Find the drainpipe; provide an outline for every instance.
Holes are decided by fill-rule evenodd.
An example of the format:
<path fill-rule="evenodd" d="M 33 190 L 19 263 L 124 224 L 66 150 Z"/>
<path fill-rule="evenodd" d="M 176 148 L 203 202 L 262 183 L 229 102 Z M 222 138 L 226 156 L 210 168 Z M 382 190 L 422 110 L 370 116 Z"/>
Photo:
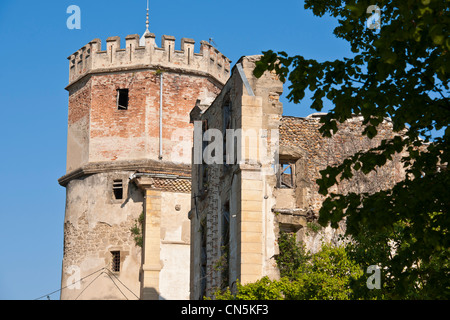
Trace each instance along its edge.
<path fill-rule="evenodd" d="M 163 95 L 163 74 L 161 71 L 160 76 L 160 101 L 159 120 L 159 160 L 162 160 L 163 157 L 162 156 L 163 149 L 162 148 L 162 113 L 163 99 L 162 101 Z"/>

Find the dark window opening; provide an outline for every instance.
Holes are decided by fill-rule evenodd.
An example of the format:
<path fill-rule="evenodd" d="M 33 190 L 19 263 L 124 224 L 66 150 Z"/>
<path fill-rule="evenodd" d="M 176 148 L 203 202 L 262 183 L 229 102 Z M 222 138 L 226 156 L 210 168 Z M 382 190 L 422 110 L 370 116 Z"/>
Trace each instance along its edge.
<path fill-rule="evenodd" d="M 230 276 L 229 278 L 230 268 L 229 266 L 230 260 L 230 213 L 229 202 L 226 202 L 223 207 L 222 221 L 221 232 L 221 264 L 222 268 L 221 277 L 221 288 L 223 289 L 229 286 L 229 282 Z"/>
<path fill-rule="evenodd" d="M 118 110 L 126 110 L 128 109 L 129 95 L 129 90 L 127 89 L 118 89 L 117 92 L 117 106 Z"/>
<path fill-rule="evenodd" d="M 207 271 L 206 273 L 207 266 L 207 262 L 208 258 L 207 253 L 207 239 L 206 226 L 203 224 L 201 224 L 200 233 L 201 231 L 201 267 L 200 265 L 201 271 L 200 294 L 199 299 L 202 300 L 206 294 L 206 283 Z"/>
<path fill-rule="evenodd" d="M 122 180 L 114 180 L 113 183 L 113 191 L 114 199 L 118 200 L 123 199 L 123 184 Z"/>
<path fill-rule="evenodd" d="M 115 272 L 120 272 L 120 251 L 113 251 L 111 252 L 112 256 L 112 271 Z"/>
<path fill-rule="evenodd" d="M 203 156 L 206 146 L 207 148 L 208 142 L 203 140 L 202 143 L 202 164 L 200 167 L 200 174 L 201 178 L 199 180 L 200 185 L 199 188 L 201 193 L 207 192 L 208 188 L 208 165 L 205 161 L 204 157 Z M 202 136 L 203 138 L 205 133 L 208 129 L 208 125 L 207 120 L 203 120 L 202 123 Z"/>
<path fill-rule="evenodd" d="M 226 103 L 223 109 L 223 135 L 226 139 L 223 139 L 223 163 L 225 168 L 228 169 L 229 163 L 230 165 L 230 160 L 235 160 L 233 159 L 227 159 L 227 155 L 234 151 L 232 151 L 227 149 L 227 148 L 230 144 L 229 140 L 228 142 L 229 136 L 228 138 L 227 130 L 231 129 L 232 125 L 231 124 L 231 103 Z M 231 163 L 235 164 L 234 162 Z"/>

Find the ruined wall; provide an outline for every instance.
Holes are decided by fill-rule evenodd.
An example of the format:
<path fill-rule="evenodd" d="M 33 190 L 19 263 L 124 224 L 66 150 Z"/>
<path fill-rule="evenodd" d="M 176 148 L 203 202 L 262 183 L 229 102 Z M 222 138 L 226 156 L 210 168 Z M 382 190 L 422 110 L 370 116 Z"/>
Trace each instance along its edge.
<path fill-rule="evenodd" d="M 280 129 L 280 158 L 289 160 L 295 164 L 295 188 L 285 188 L 278 191 L 286 197 L 277 197 L 277 208 L 283 208 L 300 209 L 309 215 L 314 215 L 315 219 L 310 217 L 309 221 L 313 222 L 318 216 L 318 212 L 325 197 L 318 193 L 319 188 L 315 181 L 320 177 L 320 171 L 324 169 L 329 165 L 337 165 L 350 156 L 361 150 L 366 150 L 378 146 L 383 139 L 393 138 L 392 125 L 388 119 L 378 126 L 378 135 L 372 140 L 361 134 L 364 129 L 361 117 L 355 117 L 339 125 L 339 131 L 330 138 L 324 138 L 319 131 L 320 125 L 320 114 L 314 114 L 305 118 L 299 118 L 286 116 L 282 118 Z M 372 193 L 379 190 L 389 188 L 404 178 L 404 170 L 400 160 L 400 155 L 395 155 L 392 161 L 388 161 L 386 165 L 367 175 L 357 172 L 351 180 L 341 182 L 330 191 L 345 194 L 349 192 L 361 193 L 366 192 Z M 303 228 L 298 232 L 299 239 L 305 243 L 308 250 L 318 251 L 322 241 L 337 243 L 340 235 L 345 231 L 344 223 L 341 223 L 341 227 L 336 230 L 329 227 L 322 229 L 318 232 L 309 228 Z"/>
<path fill-rule="evenodd" d="M 193 166 L 193 199 L 191 214 L 191 237 L 193 245 L 191 247 L 191 299 L 201 299 L 204 295 L 210 296 L 215 290 L 229 286 L 235 289 L 237 278 L 242 283 L 254 282 L 265 274 L 276 272 L 273 262 L 275 236 L 274 231 L 274 216 L 267 193 L 274 180 L 266 175 L 264 170 L 271 165 L 265 162 L 269 151 L 263 151 L 263 144 L 270 140 L 270 130 L 278 127 L 282 108 L 278 99 L 282 89 L 282 83 L 272 74 L 268 73 L 258 80 L 252 79 L 252 72 L 257 56 L 241 58 L 234 69 L 231 77 L 213 104 L 196 119 L 205 123 L 204 130 L 216 129 L 224 134 L 208 141 L 219 139 L 225 146 L 225 154 L 229 152 L 223 139 L 227 130 L 251 129 L 255 135 L 244 133 L 236 138 L 235 151 L 240 151 L 241 157 L 226 165 L 221 162 L 197 164 Z M 220 161 L 224 149 L 217 149 L 214 154 Z M 197 114 L 194 109 L 192 114 Z"/>
<path fill-rule="evenodd" d="M 121 172 L 95 174 L 81 179 L 72 180 L 68 186 L 64 232 L 64 255 L 62 285 L 69 283 L 75 267 L 80 269 L 80 278 L 88 276 L 92 273 L 105 268 L 112 270 L 112 251 L 121 251 L 121 271 L 115 275 L 123 284 L 116 282 L 123 294 L 116 287 L 107 273 L 98 272 L 81 283 L 79 289 L 66 289 L 62 291 L 61 299 L 137 299 L 140 295 L 140 281 L 142 248 L 136 245 L 131 228 L 139 224 L 137 220 L 144 210 L 144 193 L 128 178 L 135 172 L 123 171 Z M 189 299 L 189 275 L 186 271 L 189 267 L 190 224 L 187 216 L 190 209 L 190 182 L 174 185 L 173 180 L 159 179 L 158 185 L 161 189 L 161 230 L 158 238 L 161 261 L 160 284 L 160 299 Z M 124 199 L 115 200 L 112 191 L 112 181 L 123 178 L 124 184 Z M 92 285 L 88 285 L 97 275 L 101 275 Z"/>
<path fill-rule="evenodd" d="M 282 116 L 282 104 L 278 101 L 283 86 L 274 74 L 266 73 L 260 78 L 255 78 L 252 73 L 258 56 L 242 57 L 233 69 L 232 75 L 215 101 L 206 109 L 194 109 L 191 113 L 191 120 L 201 121 L 194 134 L 194 157 L 196 153 L 196 132 L 215 129 L 223 133 L 218 137 L 200 136 L 197 146 L 202 145 L 203 156 L 214 148 L 214 157 L 221 161 L 222 149 L 215 143 L 218 138 L 223 140 L 227 129 L 241 130 L 242 135 L 236 139 L 242 143 L 236 147 L 241 150 L 241 161 L 230 164 L 204 162 L 193 166 L 193 200 L 191 213 L 191 299 L 201 299 L 204 295 L 210 296 L 218 289 L 229 287 L 234 291 L 237 278 L 242 283 L 254 282 L 264 276 L 275 278 L 280 277 L 275 258 L 279 252 L 277 240 L 281 231 L 296 233 L 298 241 L 303 242 L 307 250 L 317 252 L 324 241 L 337 244 L 345 228 L 344 221 L 339 229 L 319 228 L 317 224 L 318 212 L 324 199 L 318 192 L 316 181 L 320 176 L 320 171 L 331 165 L 335 165 L 357 152 L 377 146 L 383 139 L 393 138 L 392 125 L 387 119 L 378 128 L 379 135 L 373 140 L 362 135 L 363 128 L 362 119 L 355 117 L 340 125 L 340 130 L 330 138 L 324 138 L 320 132 L 320 115 L 316 114 L 303 118 Z M 389 187 L 403 178 L 404 172 L 398 156 L 381 168 L 367 176 L 357 173 L 352 180 L 342 182 L 332 191 L 341 193 L 354 192 L 372 192 Z M 253 139 L 247 135 L 251 131 L 257 135 Z M 226 212 L 230 215 L 229 222 L 225 222 Z"/>
<path fill-rule="evenodd" d="M 135 186 L 126 184 L 130 173 L 125 171 L 112 174 L 106 173 L 95 174 L 81 179 L 72 180 L 67 188 L 66 201 L 66 212 L 64 226 L 64 252 L 62 282 L 62 288 L 71 283 L 75 269 L 79 268 L 79 277 L 83 278 L 103 268 L 111 269 L 112 251 L 121 251 L 121 271 L 116 276 L 139 297 L 139 274 L 141 249 L 135 243 L 131 230 L 142 211 L 143 194 Z M 67 288 L 62 290 L 61 299 L 125 299 L 106 273 L 102 275 L 100 271 L 80 283 L 80 289 L 73 289 Z M 112 183 L 113 179 L 123 179 L 125 183 L 124 200 L 115 200 L 112 193 Z M 119 284 L 128 299 L 137 299 L 134 295 Z M 100 276 L 91 286 L 87 287 L 90 282 L 94 280 L 96 276 Z"/>

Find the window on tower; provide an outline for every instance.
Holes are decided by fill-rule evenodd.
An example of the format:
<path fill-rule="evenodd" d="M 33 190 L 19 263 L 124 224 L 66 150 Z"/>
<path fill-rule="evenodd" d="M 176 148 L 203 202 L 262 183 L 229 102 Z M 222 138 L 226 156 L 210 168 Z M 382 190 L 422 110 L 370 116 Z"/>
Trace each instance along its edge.
<path fill-rule="evenodd" d="M 115 200 L 118 200 L 123 199 L 123 184 L 122 180 L 114 180 L 113 183 L 113 195 Z"/>
<path fill-rule="evenodd" d="M 127 89 L 117 89 L 117 106 L 118 110 L 126 110 L 128 109 L 129 95 L 129 90 Z"/>
<path fill-rule="evenodd" d="M 112 251 L 111 253 L 112 255 L 111 268 L 113 272 L 120 272 L 120 251 Z"/>

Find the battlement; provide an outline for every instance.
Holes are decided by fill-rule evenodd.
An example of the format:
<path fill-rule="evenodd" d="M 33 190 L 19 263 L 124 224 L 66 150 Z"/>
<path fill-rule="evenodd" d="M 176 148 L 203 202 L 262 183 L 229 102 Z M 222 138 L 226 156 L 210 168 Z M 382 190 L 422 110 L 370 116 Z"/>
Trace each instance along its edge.
<path fill-rule="evenodd" d="M 157 47 L 155 41 L 155 35 L 151 33 L 146 33 L 144 37 L 145 39 L 145 46 L 140 46 L 140 36 L 136 34 L 134 35 L 128 35 L 125 39 L 125 47 L 121 49 L 121 45 L 120 37 L 111 37 L 106 40 L 106 51 L 102 51 L 101 39 L 95 39 L 68 57 L 70 62 L 69 81 L 69 86 L 87 74 L 97 72 L 107 72 L 120 70 L 146 68 L 154 68 L 163 71 L 170 69 L 177 69 L 195 73 L 206 74 L 213 77 L 222 84 L 226 82 L 230 74 L 230 63 L 232 62 L 209 43 L 205 41 L 200 41 L 200 52 L 195 54 L 194 49 L 195 40 L 187 38 L 181 38 L 181 50 L 175 50 L 175 38 L 172 36 L 162 35 L 161 47 Z"/>

